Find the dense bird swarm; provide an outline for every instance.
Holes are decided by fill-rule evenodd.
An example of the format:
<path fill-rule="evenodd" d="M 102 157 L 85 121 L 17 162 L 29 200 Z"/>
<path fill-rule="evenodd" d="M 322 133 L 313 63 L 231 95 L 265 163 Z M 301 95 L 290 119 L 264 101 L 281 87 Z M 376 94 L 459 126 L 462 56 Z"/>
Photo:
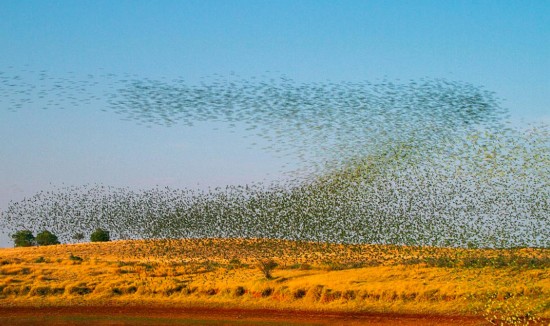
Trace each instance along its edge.
<path fill-rule="evenodd" d="M 23 228 L 34 230 L 49 229 L 66 242 L 77 232 L 89 232 L 99 227 L 110 231 L 113 238 L 269 238 L 326 242 L 465 247 L 550 247 L 550 151 L 548 126 L 515 129 L 505 124 L 506 112 L 492 93 L 471 84 L 442 80 L 359 82 L 298 83 L 287 78 L 210 78 L 196 85 L 180 80 L 154 80 L 128 76 L 100 75 L 53 77 L 46 72 L 26 72 L 20 75 L 9 69 L 0 74 L 0 105 L 17 111 L 38 101 L 46 109 L 57 107 L 73 108 L 83 103 L 101 104 L 101 108 L 119 113 L 123 118 L 147 125 L 162 125 L 178 128 L 201 121 L 215 121 L 243 125 L 252 133 L 270 142 L 268 149 L 301 161 L 304 168 L 292 178 L 269 184 L 230 186 L 208 190 L 158 188 L 141 190 L 95 185 L 63 187 L 53 191 L 43 191 L 19 202 L 12 202 L 2 216 L 0 227 L 12 231 Z"/>

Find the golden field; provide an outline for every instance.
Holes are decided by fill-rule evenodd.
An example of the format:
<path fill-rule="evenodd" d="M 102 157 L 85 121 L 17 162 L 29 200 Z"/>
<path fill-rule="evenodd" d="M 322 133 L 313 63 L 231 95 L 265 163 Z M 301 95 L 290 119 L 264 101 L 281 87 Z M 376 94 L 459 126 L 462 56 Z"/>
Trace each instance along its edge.
<path fill-rule="evenodd" d="M 346 245 L 261 239 L 186 239 L 182 240 L 132 240 L 6 249 L 0 249 L 0 306 L 138 305 L 259 308 L 325 311 L 428 314 L 445 315 L 480 315 L 492 322 L 505 320 L 510 323 L 547 320 L 550 316 L 550 249 L 465 249 L 368 245 Z M 278 265 L 267 279 L 258 267 L 258 262 L 272 259 Z"/>

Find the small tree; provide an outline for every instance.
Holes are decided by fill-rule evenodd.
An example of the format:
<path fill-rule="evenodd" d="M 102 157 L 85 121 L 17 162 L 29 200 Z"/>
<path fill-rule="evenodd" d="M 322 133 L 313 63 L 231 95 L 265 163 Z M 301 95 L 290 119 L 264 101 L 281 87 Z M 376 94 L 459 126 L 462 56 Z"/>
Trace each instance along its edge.
<path fill-rule="evenodd" d="M 91 242 L 105 242 L 110 241 L 110 239 L 109 232 L 100 228 L 98 228 L 91 234 L 90 238 Z"/>
<path fill-rule="evenodd" d="M 57 236 L 49 231 L 45 230 L 37 234 L 36 239 L 36 243 L 41 246 L 53 245 L 58 244 L 60 243 Z"/>
<path fill-rule="evenodd" d="M 257 266 L 267 279 L 272 279 L 271 271 L 277 267 L 278 265 L 274 260 L 270 259 L 265 259 L 257 261 L 259 262 Z"/>
<path fill-rule="evenodd" d="M 17 247 L 26 247 L 33 246 L 35 241 L 35 238 L 31 231 L 27 230 L 20 230 L 11 236 L 14 242 L 14 246 Z"/>
<path fill-rule="evenodd" d="M 85 238 L 85 237 L 84 233 L 80 232 L 76 233 L 72 236 L 72 239 L 77 241 L 79 242 Z"/>

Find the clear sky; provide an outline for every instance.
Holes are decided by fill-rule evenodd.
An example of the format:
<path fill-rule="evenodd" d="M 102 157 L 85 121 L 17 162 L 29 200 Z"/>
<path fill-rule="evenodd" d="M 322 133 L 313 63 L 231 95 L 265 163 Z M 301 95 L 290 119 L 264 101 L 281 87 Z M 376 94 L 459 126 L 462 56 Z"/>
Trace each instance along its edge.
<path fill-rule="evenodd" d="M 70 71 L 83 75 L 100 71 L 154 78 L 183 77 L 192 82 L 214 74 L 226 75 L 257 76 L 265 73 L 284 74 L 298 81 L 361 81 L 387 77 L 393 79 L 443 78 L 469 82 L 497 93 L 511 113 L 512 119 L 550 120 L 550 1 L 542 1 L 192 1 L 41 1 L 2 0 L 0 4 L 0 71 L 46 70 L 53 74 L 63 75 Z M 34 107 L 25 107 L 12 113 L 0 103 L 0 210 L 5 208 L 9 200 L 18 200 L 39 190 L 64 183 L 74 185 L 97 182 L 117 186 L 142 187 L 160 186 L 188 187 L 242 183 L 277 178 L 285 161 L 268 152 L 250 149 L 251 140 L 242 139 L 238 127 L 233 134 L 222 125 L 215 131 L 212 124 L 201 124 L 193 128 L 182 126 L 146 128 L 121 120 L 119 116 L 85 106 L 74 110 L 41 110 Z"/>

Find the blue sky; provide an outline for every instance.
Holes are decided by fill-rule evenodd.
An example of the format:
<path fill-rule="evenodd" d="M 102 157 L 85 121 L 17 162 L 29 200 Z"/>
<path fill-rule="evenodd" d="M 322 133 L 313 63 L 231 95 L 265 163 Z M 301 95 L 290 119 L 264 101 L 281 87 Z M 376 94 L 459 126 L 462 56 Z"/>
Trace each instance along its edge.
<path fill-rule="evenodd" d="M 185 76 L 191 79 L 216 73 L 225 74 L 233 71 L 243 75 L 255 75 L 268 71 L 279 71 L 301 80 L 363 80 L 386 76 L 395 78 L 442 77 L 459 79 L 481 84 L 498 92 L 502 90 L 508 96 L 525 94 L 533 108 L 549 104 L 541 93 L 548 89 L 550 6 L 547 1 L 352 1 L 199 1 L 1 1 L 0 6 L 0 39 L 2 46 L 0 57 L 2 64 L 20 66 L 25 64 L 57 71 L 93 71 L 99 68 L 115 73 L 135 73 L 145 76 Z"/>
<path fill-rule="evenodd" d="M 106 72 L 156 78 L 183 77 L 192 82 L 213 74 L 228 75 L 233 72 L 243 76 L 257 76 L 265 73 L 284 74 L 298 81 L 359 81 L 383 78 L 396 79 L 443 78 L 481 85 L 505 99 L 504 106 L 510 109 L 513 120 L 550 120 L 550 1 L 203 1 L 5 1 L 0 1 L 0 70 L 44 69 L 60 76 L 70 71 L 80 74 Z M 211 124 L 201 124 L 192 128 L 182 126 L 145 128 L 119 119 L 116 115 L 85 107 L 78 110 L 38 110 L 31 107 L 12 112 L 0 107 L 0 138 L 4 140 L 0 146 L 0 209 L 6 208 L 7 202 L 62 183 L 77 184 L 99 182 L 117 186 L 150 187 L 156 184 L 185 187 L 242 183 L 279 177 L 284 160 L 250 147 L 250 140 L 243 140 L 238 129 L 232 134 L 222 124 L 216 132 Z"/>

